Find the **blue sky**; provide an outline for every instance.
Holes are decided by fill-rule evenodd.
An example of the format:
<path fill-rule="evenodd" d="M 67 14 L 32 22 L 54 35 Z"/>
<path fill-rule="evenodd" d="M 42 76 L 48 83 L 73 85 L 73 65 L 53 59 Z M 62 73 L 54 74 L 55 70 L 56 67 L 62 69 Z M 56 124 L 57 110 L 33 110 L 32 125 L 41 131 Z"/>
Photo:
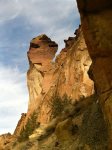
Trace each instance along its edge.
<path fill-rule="evenodd" d="M 68 38 L 69 36 L 73 36 L 74 31 L 78 26 L 80 22 L 76 2 L 75 0 L 0 0 L 0 134 L 7 132 L 13 132 L 14 129 L 20 117 L 22 112 L 26 112 L 27 110 L 28 98 L 28 94 L 26 82 L 26 73 L 28 69 L 27 50 L 28 52 L 29 43 L 32 38 L 44 33 L 48 35 L 51 39 L 56 41 L 59 45 L 59 52 L 64 46 L 63 40 Z"/>

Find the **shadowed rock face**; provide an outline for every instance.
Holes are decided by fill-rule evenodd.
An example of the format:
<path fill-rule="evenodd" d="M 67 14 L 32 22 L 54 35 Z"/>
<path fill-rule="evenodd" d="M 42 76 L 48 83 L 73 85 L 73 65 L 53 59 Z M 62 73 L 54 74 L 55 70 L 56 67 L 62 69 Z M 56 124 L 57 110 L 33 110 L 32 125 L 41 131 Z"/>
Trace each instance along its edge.
<path fill-rule="evenodd" d="M 90 12 L 88 13 L 93 12 L 95 13 L 97 10 L 97 12 L 101 11 L 105 9 L 109 9 L 110 8 L 111 10 L 112 2 L 111 0 L 106 1 L 108 0 L 96 0 L 92 1 L 88 0 L 84 1 L 86 0 L 77 0 L 80 13 L 81 12 Z"/>
<path fill-rule="evenodd" d="M 110 136 L 109 149 L 112 150 L 112 27 L 111 29 L 112 21 L 112 2 L 111 0 L 105 1 L 107 0 L 96 0 L 92 1 L 86 0 L 77 0 L 78 5 L 80 14 L 81 15 L 82 27 L 84 34 L 87 46 L 88 46 L 89 53 L 92 59 L 92 65 L 90 71 L 90 75 L 94 81 L 97 92 L 100 96 L 100 101 L 104 115 L 108 125 L 108 131 Z"/>

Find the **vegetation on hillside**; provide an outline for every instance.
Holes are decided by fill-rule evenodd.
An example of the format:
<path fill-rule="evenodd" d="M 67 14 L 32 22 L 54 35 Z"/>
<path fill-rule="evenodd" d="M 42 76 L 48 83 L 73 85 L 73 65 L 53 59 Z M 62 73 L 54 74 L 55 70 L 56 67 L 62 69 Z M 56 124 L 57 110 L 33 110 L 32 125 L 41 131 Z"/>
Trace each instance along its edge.
<path fill-rule="evenodd" d="M 51 105 L 52 113 L 52 118 L 54 118 L 58 116 L 64 111 L 65 107 L 67 107 L 70 103 L 71 105 L 71 101 L 70 98 L 67 97 L 67 95 L 65 95 L 61 98 L 58 94 L 56 95 L 54 95 L 52 96 L 50 101 L 49 102 L 50 107 Z"/>

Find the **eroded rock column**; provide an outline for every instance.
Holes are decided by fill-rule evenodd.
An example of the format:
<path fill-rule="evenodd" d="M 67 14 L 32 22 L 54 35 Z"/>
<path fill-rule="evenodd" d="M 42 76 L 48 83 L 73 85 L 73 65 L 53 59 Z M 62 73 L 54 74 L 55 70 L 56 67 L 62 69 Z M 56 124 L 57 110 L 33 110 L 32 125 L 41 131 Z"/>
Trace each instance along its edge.
<path fill-rule="evenodd" d="M 33 111 L 33 110 L 38 108 L 42 99 L 44 96 L 48 91 L 51 85 L 52 81 L 53 68 L 53 64 L 52 61 L 55 56 L 55 54 L 58 48 L 58 45 L 53 41 L 45 35 L 40 35 L 32 40 L 30 44 L 30 47 L 28 52 L 28 56 L 30 67 L 27 74 L 27 81 L 29 92 L 29 111 Z"/>

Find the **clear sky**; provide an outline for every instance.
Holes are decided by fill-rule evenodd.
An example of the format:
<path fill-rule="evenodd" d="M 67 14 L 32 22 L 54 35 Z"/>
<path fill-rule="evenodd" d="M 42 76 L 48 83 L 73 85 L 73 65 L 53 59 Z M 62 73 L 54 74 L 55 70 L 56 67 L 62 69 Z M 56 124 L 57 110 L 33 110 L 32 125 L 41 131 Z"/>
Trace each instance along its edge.
<path fill-rule="evenodd" d="M 59 52 L 63 46 L 64 48 L 64 44 L 63 40 L 68 38 L 70 36 L 74 36 L 75 29 L 78 27 L 80 22 L 76 2 L 75 0 L 0 0 L 0 134 L 8 132 L 13 132 L 14 129 L 20 117 L 22 112 L 26 112 L 28 104 L 28 94 L 26 82 L 26 73 L 28 69 L 27 50 L 28 52 L 29 43 L 32 38 L 44 33 L 48 35 L 51 39 L 56 41 L 59 45 Z"/>

